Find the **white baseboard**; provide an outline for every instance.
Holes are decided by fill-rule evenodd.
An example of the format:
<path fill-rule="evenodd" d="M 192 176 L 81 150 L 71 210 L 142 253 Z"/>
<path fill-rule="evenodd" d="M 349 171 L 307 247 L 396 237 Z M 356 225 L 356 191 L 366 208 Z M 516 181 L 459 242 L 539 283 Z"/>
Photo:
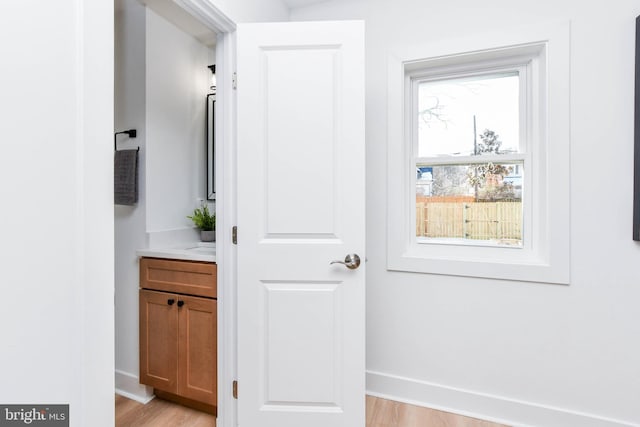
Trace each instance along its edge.
<path fill-rule="evenodd" d="M 150 387 L 139 384 L 139 378 L 135 375 L 123 371 L 117 370 L 115 372 L 115 380 L 116 394 L 123 396 L 141 403 L 146 404 L 154 398 L 153 389 Z"/>
<path fill-rule="evenodd" d="M 367 394 L 374 396 L 444 411 L 518 427 L 565 427 L 569 426 L 592 427 L 637 427 L 637 424 L 590 414 L 497 396 L 430 383 L 368 370 L 366 376 Z"/>

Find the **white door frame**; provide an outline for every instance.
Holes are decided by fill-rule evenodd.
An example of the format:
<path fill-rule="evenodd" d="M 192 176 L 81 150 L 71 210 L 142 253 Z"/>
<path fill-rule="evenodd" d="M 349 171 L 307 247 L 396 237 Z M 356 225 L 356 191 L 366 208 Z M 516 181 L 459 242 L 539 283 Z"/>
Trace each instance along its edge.
<path fill-rule="evenodd" d="M 216 148 L 215 165 L 217 230 L 218 300 L 217 334 L 219 343 L 217 356 L 218 382 L 218 410 L 216 423 L 218 427 L 237 427 L 237 402 L 233 396 L 232 385 L 237 373 L 237 326 L 236 247 L 232 242 L 231 229 L 236 223 L 236 146 L 235 142 L 236 104 L 236 94 L 232 87 L 231 80 L 235 69 L 236 59 L 235 33 L 236 23 L 231 20 L 214 5 L 206 0 L 174 0 L 174 2 L 209 28 L 217 33 L 216 54 L 216 70 L 217 85 L 216 92 L 216 102 L 222 108 L 216 108 L 215 117 L 216 122 L 215 133 Z"/>

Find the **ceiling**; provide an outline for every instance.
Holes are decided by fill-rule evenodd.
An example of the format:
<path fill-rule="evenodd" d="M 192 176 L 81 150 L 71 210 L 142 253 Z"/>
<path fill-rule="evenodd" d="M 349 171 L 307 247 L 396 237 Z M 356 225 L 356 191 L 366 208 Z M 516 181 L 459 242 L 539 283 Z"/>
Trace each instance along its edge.
<path fill-rule="evenodd" d="M 328 0 L 282 0 L 289 9 L 308 6 L 319 3 L 325 2 Z"/>
<path fill-rule="evenodd" d="M 216 33 L 191 15 L 178 5 L 172 0 L 139 0 L 139 1 L 170 22 L 179 28 L 192 36 L 207 46 L 214 46 L 216 42 Z"/>

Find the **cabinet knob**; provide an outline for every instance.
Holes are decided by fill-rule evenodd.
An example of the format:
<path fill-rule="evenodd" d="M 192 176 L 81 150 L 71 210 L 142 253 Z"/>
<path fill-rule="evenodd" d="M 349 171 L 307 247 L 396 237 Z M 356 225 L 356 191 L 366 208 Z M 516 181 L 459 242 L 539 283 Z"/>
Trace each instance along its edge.
<path fill-rule="evenodd" d="M 167 302 L 168 305 L 173 305 L 175 302 L 175 300 L 173 299 L 168 299 Z"/>
<path fill-rule="evenodd" d="M 178 304 L 177 302 L 178 307 L 182 307 L 184 305 L 184 301 L 180 300 L 179 299 Z"/>

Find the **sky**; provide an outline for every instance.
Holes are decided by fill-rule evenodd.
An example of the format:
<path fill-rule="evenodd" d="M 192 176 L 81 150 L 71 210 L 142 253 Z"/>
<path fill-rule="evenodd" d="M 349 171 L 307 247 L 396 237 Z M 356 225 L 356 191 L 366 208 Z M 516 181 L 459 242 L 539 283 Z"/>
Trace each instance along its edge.
<path fill-rule="evenodd" d="M 436 114 L 420 114 L 418 121 L 418 157 L 424 157 L 451 155 L 473 155 L 474 145 L 473 121 L 476 116 L 477 142 L 482 142 L 479 136 L 486 129 L 496 132 L 502 142 L 500 149 L 517 151 L 519 143 L 519 79 L 517 74 L 513 73 L 509 75 L 494 75 L 487 77 L 477 76 L 469 78 L 451 79 L 418 83 L 418 111 L 428 110 Z"/>

